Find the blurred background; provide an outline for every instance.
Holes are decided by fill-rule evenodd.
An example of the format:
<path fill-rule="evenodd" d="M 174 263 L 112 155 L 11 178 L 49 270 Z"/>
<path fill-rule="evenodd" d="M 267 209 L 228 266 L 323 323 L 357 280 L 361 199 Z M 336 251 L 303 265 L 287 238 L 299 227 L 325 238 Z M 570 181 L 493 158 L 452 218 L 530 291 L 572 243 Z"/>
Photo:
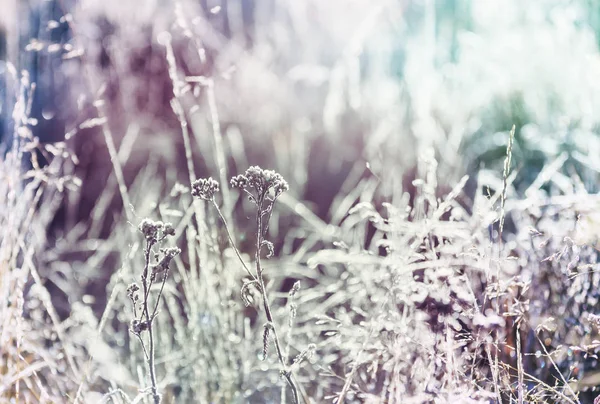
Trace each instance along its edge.
<path fill-rule="evenodd" d="M 412 177 L 417 155 L 432 148 L 440 164 L 441 183 L 452 183 L 466 173 L 501 167 L 509 127 L 516 125 L 514 159 L 520 169 L 516 189 L 526 189 L 546 163 L 558 158 L 586 178 L 586 187 L 595 191 L 598 166 L 593 157 L 599 150 L 597 113 L 600 100 L 598 34 L 600 27 L 600 7 L 593 1 L 542 0 L 537 2 L 448 0 L 396 1 L 254 1 L 250 0 L 148 1 L 142 5 L 108 1 L 3 1 L 0 22 L 0 53 L 3 75 L 2 137 L 6 143 L 12 135 L 11 105 L 18 87 L 17 72 L 25 71 L 36 85 L 32 103 L 33 134 L 43 142 L 66 140 L 78 155 L 77 174 L 84 179 L 77 211 L 70 224 L 86 217 L 101 191 L 115 183 L 106 181 L 113 169 L 100 123 L 105 119 L 117 149 L 129 150 L 122 170 L 128 184 L 149 161 L 156 162 L 160 177 L 187 178 L 184 145 L 179 120 L 171 105 L 174 88 L 171 77 L 179 78 L 183 94 L 178 98 L 189 128 L 197 176 L 218 172 L 220 158 L 229 172 L 240 171 L 250 163 L 276 168 L 289 180 L 297 197 L 306 200 L 321 218 L 330 218 L 333 201 L 341 188 L 351 189 L 362 176 L 378 176 L 384 180 L 383 197 L 393 189 L 393 182 Z M 216 151 L 213 123 L 218 118 L 220 137 Z M 114 209 L 121 203 L 115 194 Z"/>

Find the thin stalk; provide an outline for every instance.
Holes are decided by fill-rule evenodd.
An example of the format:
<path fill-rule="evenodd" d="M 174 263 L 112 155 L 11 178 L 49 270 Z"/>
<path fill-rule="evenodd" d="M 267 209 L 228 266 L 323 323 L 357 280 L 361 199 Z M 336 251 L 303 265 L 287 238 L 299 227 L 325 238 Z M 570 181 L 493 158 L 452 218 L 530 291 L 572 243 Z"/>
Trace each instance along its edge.
<path fill-rule="evenodd" d="M 500 305 L 499 301 L 500 285 L 500 264 L 499 266 L 503 248 L 503 232 L 506 214 L 505 205 L 507 197 L 508 185 L 508 178 L 510 174 L 510 169 L 512 158 L 512 149 L 516 128 L 514 124 L 510 131 L 503 171 L 503 180 L 501 197 L 500 218 L 499 222 L 498 241 L 499 245 L 498 252 L 498 263 L 496 267 L 496 277 L 495 281 L 497 286 L 495 304 L 495 310 L 497 315 L 500 316 Z M 492 369 L 492 375 L 494 380 L 495 392 L 499 403 L 502 404 L 502 400 L 498 384 L 499 374 L 498 376 L 499 364 L 498 350 L 496 348 L 494 358 L 494 365 Z M 495 337 L 496 347 L 500 346 L 498 331 L 496 330 Z"/>
<path fill-rule="evenodd" d="M 244 261 L 235 243 L 227 224 L 226 220 L 214 199 L 213 198 L 212 202 L 220 218 L 224 225 L 228 239 L 236 255 L 240 261 L 242 265 L 248 274 L 253 280 L 258 281 L 256 277 L 250 270 Z"/>
<path fill-rule="evenodd" d="M 540 338 L 536 333 L 536 338 L 537 338 L 544 353 L 549 360 L 556 371 L 556 373 L 560 378 L 562 380 L 563 384 L 568 390 L 575 399 L 577 398 L 577 395 L 558 367 L 556 363 L 549 352 L 548 351 L 545 345 Z"/>
<path fill-rule="evenodd" d="M 517 324 L 517 333 L 516 337 L 517 347 L 517 361 L 518 383 L 518 390 L 517 388 L 518 396 L 518 404 L 524 404 L 524 391 L 523 387 L 524 381 L 524 375 L 522 353 L 521 338 L 520 321 Z"/>
<path fill-rule="evenodd" d="M 150 316 L 148 297 L 150 290 L 150 286 L 147 279 L 150 260 L 150 257 L 152 242 L 148 241 L 145 253 L 145 266 L 142 278 L 142 285 L 144 290 L 143 309 L 144 316 L 146 321 L 149 338 L 149 347 L 147 353 L 143 343 L 142 344 L 148 364 L 151 382 L 151 388 L 154 404 L 160 404 L 160 396 L 158 393 L 155 369 L 154 340 L 152 323 L 154 318 Z"/>
<path fill-rule="evenodd" d="M 288 298 L 288 306 L 290 311 L 289 316 L 289 320 L 288 329 L 286 337 L 286 344 L 284 352 L 284 356 L 286 363 L 289 359 L 289 355 L 293 329 L 294 323 L 295 315 L 296 314 L 292 315 L 292 310 L 294 310 L 291 305 L 295 304 L 294 302 L 294 298 L 291 294 Z M 285 385 L 282 387 L 280 400 L 282 404 L 286 404 L 286 390 Z"/>
<path fill-rule="evenodd" d="M 263 271 L 261 263 L 260 253 L 263 240 L 263 226 L 262 219 L 263 215 L 262 209 L 264 201 L 264 196 L 261 196 L 258 202 L 257 223 L 257 229 L 256 252 L 255 256 L 256 262 L 256 268 L 257 276 L 260 287 L 260 292 L 262 296 L 264 309 L 267 319 L 273 326 L 272 331 L 273 335 L 273 339 L 275 343 L 277 355 L 282 369 L 281 374 L 285 377 L 287 382 L 291 388 L 295 404 L 299 403 L 297 388 L 287 368 L 286 363 L 278 336 L 273 316 L 270 307 L 263 276 L 262 275 Z"/>
<path fill-rule="evenodd" d="M 214 79 L 209 79 L 207 86 L 207 97 L 209 108 L 215 147 L 215 158 L 219 174 L 219 178 L 222 184 L 227 184 L 227 164 L 224 151 L 223 140 L 214 87 Z M 233 208 L 230 190 L 225 186 L 222 191 L 223 193 L 223 201 L 224 207 L 228 220 L 232 220 L 232 214 Z"/>
<path fill-rule="evenodd" d="M 166 282 L 168 276 L 169 270 L 167 267 L 164 272 L 164 273 L 160 289 L 158 294 L 156 300 L 154 308 L 152 312 L 152 319 L 155 318 L 158 310 L 159 303 L 163 293 Z"/>

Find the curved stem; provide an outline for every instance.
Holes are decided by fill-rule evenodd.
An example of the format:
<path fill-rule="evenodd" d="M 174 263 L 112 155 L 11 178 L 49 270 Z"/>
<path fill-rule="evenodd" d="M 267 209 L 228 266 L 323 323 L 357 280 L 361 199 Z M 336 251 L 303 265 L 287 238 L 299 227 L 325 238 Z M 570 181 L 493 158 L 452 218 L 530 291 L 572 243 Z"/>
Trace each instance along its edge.
<path fill-rule="evenodd" d="M 226 220 L 223 215 L 217 204 L 213 198 L 212 202 L 220 218 L 224 225 L 230 244 L 241 263 L 244 268 L 248 274 L 253 280 L 258 281 L 256 277 L 250 270 L 244 261 L 233 239 L 227 224 Z"/>

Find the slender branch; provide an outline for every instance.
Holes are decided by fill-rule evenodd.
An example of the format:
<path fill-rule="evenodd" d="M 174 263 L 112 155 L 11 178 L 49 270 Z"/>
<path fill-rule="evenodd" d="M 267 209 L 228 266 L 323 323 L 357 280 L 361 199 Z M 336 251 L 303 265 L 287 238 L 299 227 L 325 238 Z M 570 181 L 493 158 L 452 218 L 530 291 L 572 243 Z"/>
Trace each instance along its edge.
<path fill-rule="evenodd" d="M 163 293 L 164 287 L 165 286 L 169 270 L 167 267 L 164 272 L 164 274 L 161 285 L 155 304 L 152 314 L 152 319 L 154 319 L 156 315 L 160 301 L 161 298 Z"/>
<path fill-rule="evenodd" d="M 296 316 L 295 312 L 296 308 L 292 306 L 296 304 L 294 302 L 294 298 L 291 293 L 288 298 L 288 306 L 290 311 L 289 316 L 289 321 L 287 333 L 286 338 L 286 345 L 284 351 L 284 356 L 286 363 L 289 359 L 289 355 L 291 344 L 292 335 L 294 323 L 295 316 Z M 284 385 L 281 391 L 281 403 L 284 404 L 286 403 L 286 390 Z"/>
<path fill-rule="evenodd" d="M 266 291 L 265 283 L 264 281 L 260 255 L 263 238 L 263 232 L 262 211 L 264 200 L 264 195 L 260 195 L 258 200 L 257 223 L 257 230 L 256 251 L 255 255 L 257 276 L 260 287 L 260 292 L 262 296 L 264 309 L 267 319 L 267 321 L 273 324 L 272 332 L 277 354 L 281 367 L 281 375 L 285 378 L 291 389 L 294 399 L 295 404 L 299 403 L 297 388 L 291 376 L 291 372 L 287 368 L 286 363 L 278 336 Z"/>
<path fill-rule="evenodd" d="M 268 215 L 266 219 L 266 223 L 265 228 L 263 232 L 263 237 L 265 236 L 268 230 L 270 221 L 271 219 L 274 206 L 275 203 L 278 197 L 279 196 L 275 196 L 274 199 L 270 200 L 271 201 L 268 210 Z"/>
<path fill-rule="evenodd" d="M 142 281 L 143 291 L 144 297 L 143 302 L 147 301 L 149 294 L 149 288 L 147 279 L 150 260 L 151 249 L 154 244 L 154 240 L 149 240 L 146 245 L 145 254 L 145 266 L 143 270 L 142 277 Z"/>
<path fill-rule="evenodd" d="M 214 199 L 213 198 L 212 202 L 220 218 L 224 225 L 230 244 L 241 263 L 244 268 L 248 274 L 253 280 L 258 281 L 255 275 L 251 272 L 249 268 L 244 261 L 232 237 L 225 218 L 222 213 Z"/>
<path fill-rule="evenodd" d="M 151 388 L 154 404 L 160 404 L 160 396 L 157 390 L 157 384 L 155 371 L 154 350 L 154 342 L 152 322 L 154 317 L 150 315 L 148 300 L 150 289 L 150 285 L 147 278 L 150 260 L 150 255 L 153 242 L 152 240 L 147 242 L 147 245 L 145 253 L 145 266 L 142 278 L 142 283 L 144 291 L 144 298 L 142 302 L 143 308 L 143 316 L 145 316 L 145 321 L 149 337 L 149 347 L 147 351 L 142 343 L 148 364 L 151 382 Z"/>
<path fill-rule="evenodd" d="M 223 137 L 221 129 L 216 99 L 213 79 L 209 79 L 207 85 L 207 97 L 209 108 L 215 148 L 215 157 L 221 183 L 223 184 L 227 184 L 227 165 L 223 143 Z M 222 191 L 223 193 L 223 205 L 229 220 L 232 220 L 233 206 L 229 189 L 225 186 Z"/>
<path fill-rule="evenodd" d="M 135 335 L 137 336 L 139 340 L 143 350 L 143 352 L 145 356 L 147 361 L 149 360 L 149 356 L 144 343 L 143 339 L 142 339 L 140 334 Z"/>

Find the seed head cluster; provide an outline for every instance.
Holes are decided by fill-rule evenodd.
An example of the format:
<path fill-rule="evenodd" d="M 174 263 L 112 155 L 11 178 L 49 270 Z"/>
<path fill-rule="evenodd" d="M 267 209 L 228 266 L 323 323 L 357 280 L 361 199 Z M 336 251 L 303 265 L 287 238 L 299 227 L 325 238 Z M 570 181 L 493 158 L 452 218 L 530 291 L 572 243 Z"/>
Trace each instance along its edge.
<path fill-rule="evenodd" d="M 144 235 L 147 241 L 153 240 L 157 240 L 160 238 L 164 238 L 168 236 L 175 236 L 175 230 L 172 224 L 168 222 L 164 223 L 160 221 L 154 221 L 148 218 L 144 218 L 139 224 L 138 228 Z"/>
<path fill-rule="evenodd" d="M 176 247 L 161 249 L 163 256 L 156 264 L 152 266 L 152 274 L 154 275 L 159 274 L 169 269 L 169 265 L 173 258 L 177 255 L 181 253 L 180 249 Z"/>
<path fill-rule="evenodd" d="M 137 292 L 140 290 L 139 286 L 135 283 L 133 283 L 129 285 L 127 289 L 127 296 L 133 301 L 137 301 L 139 298 L 139 296 Z"/>
<path fill-rule="evenodd" d="M 282 193 L 289 190 L 289 185 L 281 175 L 272 170 L 264 170 L 257 166 L 251 166 L 246 170 L 245 174 L 236 176 L 232 178 L 230 183 L 232 187 L 242 189 L 251 188 L 255 189 L 259 196 L 263 196 L 272 189 L 275 193 L 275 197 L 277 197 Z"/>
<path fill-rule="evenodd" d="M 213 200 L 214 196 L 219 190 L 219 183 L 210 177 L 205 179 L 199 179 L 193 182 L 192 187 L 192 196 L 205 200 L 209 201 Z"/>

